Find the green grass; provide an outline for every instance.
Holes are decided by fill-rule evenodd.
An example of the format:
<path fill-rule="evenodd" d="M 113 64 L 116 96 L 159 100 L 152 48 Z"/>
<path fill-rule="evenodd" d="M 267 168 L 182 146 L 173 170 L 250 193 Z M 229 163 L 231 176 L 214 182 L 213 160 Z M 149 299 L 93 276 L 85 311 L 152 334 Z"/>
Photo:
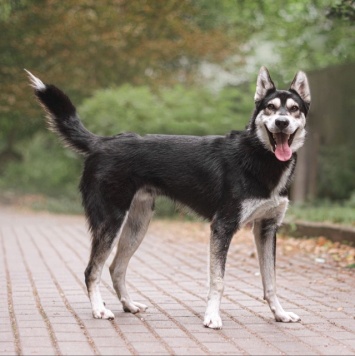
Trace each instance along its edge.
<path fill-rule="evenodd" d="M 7 206 L 11 206 L 23 209 L 27 209 L 37 211 L 43 211 L 61 214 L 75 215 L 84 213 L 83 207 L 82 207 L 79 194 L 69 197 L 65 195 L 52 196 L 48 196 L 43 194 L 37 193 L 25 193 L 22 191 L 8 190 L 4 192 L 0 192 L 0 205 Z"/>
<path fill-rule="evenodd" d="M 352 226 L 355 226 L 355 206 L 348 203 L 340 204 L 325 202 L 318 202 L 311 205 L 298 205 L 292 204 L 288 210 L 286 215 L 287 219 L 292 221 L 299 220 L 317 222 L 324 222 L 334 223 Z"/>
<path fill-rule="evenodd" d="M 59 198 L 47 197 L 43 198 L 45 199 L 38 200 L 32 201 L 34 202 L 29 203 L 27 207 L 33 210 L 38 211 L 46 211 L 59 214 L 66 214 L 73 215 L 84 214 L 84 210 L 81 204 L 79 199 L 77 200 L 72 199 L 64 197 Z"/>

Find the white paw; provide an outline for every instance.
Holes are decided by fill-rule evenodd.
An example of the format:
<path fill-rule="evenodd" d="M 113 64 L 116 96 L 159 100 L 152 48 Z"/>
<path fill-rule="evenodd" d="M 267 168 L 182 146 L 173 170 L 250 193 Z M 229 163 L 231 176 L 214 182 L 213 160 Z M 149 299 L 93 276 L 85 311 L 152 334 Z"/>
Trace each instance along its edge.
<path fill-rule="evenodd" d="M 218 313 L 214 313 L 208 314 L 206 313 L 204 318 L 204 322 L 203 323 L 206 327 L 214 329 L 221 329 L 222 327 L 222 322 L 221 318 Z"/>
<path fill-rule="evenodd" d="M 133 314 L 146 311 L 148 307 L 144 304 L 136 302 L 131 301 L 131 302 L 128 301 L 124 298 L 121 299 L 124 311 L 127 312 L 133 313 Z"/>
<path fill-rule="evenodd" d="M 301 319 L 298 315 L 292 312 L 288 312 L 284 311 L 281 313 L 275 313 L 275 320 L 279 322 L 299 322 Z"/>
<path fill-rule="evenodd" d="M 92 314 L 93 312 L 93 317 L 97 319 L 105 319 L 112 320 L 114 319 L 114 315 L 110 310 L 103 307 L 104 308 L 97 309 L 93 309 Z"/>

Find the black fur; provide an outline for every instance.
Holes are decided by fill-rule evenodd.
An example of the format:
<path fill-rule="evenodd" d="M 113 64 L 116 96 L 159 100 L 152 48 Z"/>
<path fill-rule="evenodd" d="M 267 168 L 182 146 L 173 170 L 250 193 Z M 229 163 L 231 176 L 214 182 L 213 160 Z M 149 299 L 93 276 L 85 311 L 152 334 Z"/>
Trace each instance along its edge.
<path fill-rule="evenodd" d="M 90 132 L 83 126 L 76 113 L 76 109 L 68 97 L 63 92 L 53 85 L 47 85 L 45 91 L 39 90 L 35 90 L 35 94 L 50 116 L 49 125 L 53 131 L 57 131 L 61 138 L 70 146 L 82 154 L 86 154 L 92 151 L 98 138 L 98 137 Z"/>
<path fill-rule="evenodd" d="M 159 194 L 165 195 L 189 207 L 203 217 L 211 220 L 220 209 L 230 204 L 234 214 L 240 202 L 249 198 L 267 198 L 278 183 L 282 174 L 296 157 L 286 162 L 279 162 L 272 153 L 264 148 L 253 132 L 246 131 L 237 135 L 223 137 L 209 136 L 204 137 L 151 135 L 143 136 L 124 134 L 103 140 L 96 146 L 96 151 L 88 155 L 80 185 L 84 204 L 92 226 L 96 226 L 110 215 L 117 215 L 118 211 L 127 211 L 135 193 L 142 188 L 149 187 Z"/>

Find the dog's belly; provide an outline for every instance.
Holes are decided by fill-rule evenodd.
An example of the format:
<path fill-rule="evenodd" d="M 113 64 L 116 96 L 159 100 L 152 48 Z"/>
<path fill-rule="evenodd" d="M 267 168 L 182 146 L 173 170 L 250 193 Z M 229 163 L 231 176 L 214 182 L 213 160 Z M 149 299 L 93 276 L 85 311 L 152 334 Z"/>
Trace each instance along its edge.
<path fill-rule="evenodd" d="M 252 222 L 256 220 L 269 219 L 275 219 L 278 225 L 282 223 L 288 204 L 288 198 L 283 196 L 273 196 L 267 199 L 246 199 L 242 204 L 242 208 L 240 216 L 240 225 L 242 226 L 248 223 Z"/>

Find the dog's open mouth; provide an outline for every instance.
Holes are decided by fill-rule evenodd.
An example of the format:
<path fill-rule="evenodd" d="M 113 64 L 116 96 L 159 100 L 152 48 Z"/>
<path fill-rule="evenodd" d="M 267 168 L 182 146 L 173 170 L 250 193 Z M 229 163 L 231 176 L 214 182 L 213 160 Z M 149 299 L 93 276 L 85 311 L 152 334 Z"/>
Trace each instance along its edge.
<path fill-rule="evenodd" d="M 281 132 L 277 133 L 271 133 L 265 125 L 266 130 L 268 134 L 270 143 L 277 159 L 281 161 L 285 161 L 289 160 L 292 156 L 292 151 L 290 147 L 296 134 L 297 130 L 292 134 L 291 135 L 284 133 Z"/>

